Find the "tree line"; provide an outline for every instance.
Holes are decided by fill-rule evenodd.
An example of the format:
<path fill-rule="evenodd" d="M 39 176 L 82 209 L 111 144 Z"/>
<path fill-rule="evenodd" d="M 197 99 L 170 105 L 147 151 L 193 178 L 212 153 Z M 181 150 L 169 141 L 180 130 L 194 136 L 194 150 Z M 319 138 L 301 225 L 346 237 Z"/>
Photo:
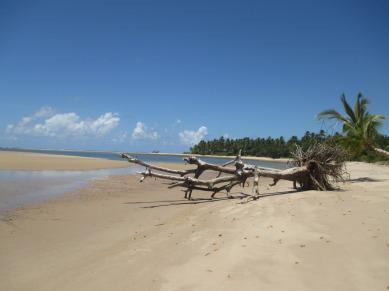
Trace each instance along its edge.
<path fill-rule="evenodd" d="M 328 139 L 329 137 L 323 130 L 318 133 L 314 133 L 307 131 L 301 139 L 296 136 L 293 136 L 287 140 L 282 136 L 278 138 L 266 137 L 268 138 L 251 138 L 247 137 L 235 139 L 220 137 L 221 138 L 206 141 L 202 139 L 198 144 L 193 146 L 190 151 L 194 154 L 215 155 L 234 155 L 238 154 L 239 150 L 242 150 L 242 155 L 249 156 L 256 156 L 277 158 L 290 156 L 290 152 L 294 149 L 296 144 L 305 148 L 316 142 L 322 142 Z"/>
<path fill-rule="evenodd" d="M 333 145 L 340 145 L 347 147 L 346 139 L 339 132 L 332 135 L 327 134 L 323 129 L 318 133 L 308 131 L 299 139 L 296 135 L 286 140 L 283 136 L 276 138 L 269 137 L 265 138 L 251 138 L 247 137 L 235 139 L 221 137 L 216 139 L 205 141 L 204 139 L 190 149 L 191 154 L 212 155 L 237 155 L 240 149 L 242 150 L 242 155 L 247 156 L 269 157 L 274 158 L 290 157 L 290 153 L 295 149 L 296 145 L 298 145 L 305 149 L 316 143 L 325 143 Z M 371 161 L 373 158 L 372 153 L 368 152 L 354 154 L 349 150 L 350 159 L 355 160 L 364 160 Z M 383 135 L 378 135 L 376 138 L 376 144 L 381 148 L 389 150 L 389 136 Z M 352 149 L 352 145 L 350 145 L 348 150 Z M 376 159 L 381 159 L 377 157 Z"/>
<path fill-rule="evenodd" d="M 340 98 L 345 113 L 343 114 L 334 109 L 324 110 L 318 114 L 318 119 L 334 119 L 343 124 L 342 133 L 337 133 L 330 135 L 323 130 L 318 133 L 313 133 L 308 131 L 300 138 L 293 136 L 286 141 L 284 137 L 274 138 L 270 137 L 266 138 L 251 138 L 247 137 L 238 139 L 221 138 L 208 141 L 201 141 L 196 145 L 191 148 L 191 153 L 196 154 L 229 155 L 235 155 L 242 149 L 242 155 L 270 157 L 272 158 L 289 157 L 297 144 L 304 149 L 318 143 L 326 143 L 330 145 L 343 147 L 348 154 L 350 160 L 368 161 L 372 162 L 380 160 L 389 160 L 389 136 L 380 134 L 378 130 L 383 124 L 386 117 L 383 115 L 369 113 L 368 108 L 369 103 L 368 99 L 364 97 L 362 93 L 358 93 L 354 106 L 352 106 L 348 103 L 344 94 Z"/>

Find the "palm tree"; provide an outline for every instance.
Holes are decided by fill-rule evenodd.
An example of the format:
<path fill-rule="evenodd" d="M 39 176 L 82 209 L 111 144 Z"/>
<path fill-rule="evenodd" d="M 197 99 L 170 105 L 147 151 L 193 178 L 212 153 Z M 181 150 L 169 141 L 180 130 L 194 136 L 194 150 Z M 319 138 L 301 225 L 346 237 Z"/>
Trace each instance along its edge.
<path fill-rule="evenodd" d="M 372 149 L 383 154 L 382 150 L 378 149 L 374 147 L 374 139 L 378 133 L 378 129 L 383 123 L 385 116 L 377 114 L 371 114 L 366 110 L 369 103 L 368 99 L 363 96 L 362 93 L 359 93 L 353 109 L 348 102 L 344 94 L 340 98 L 345 112 L 345 116 L 333 109 L 323 111 L 318 114 L 318 119 L 335 119 L 343 123 L 343 133 L 349 138 L 355 141 L 359 141 L 365 149 Z M 385 155 L 389 156 L 387 151 Z"/>

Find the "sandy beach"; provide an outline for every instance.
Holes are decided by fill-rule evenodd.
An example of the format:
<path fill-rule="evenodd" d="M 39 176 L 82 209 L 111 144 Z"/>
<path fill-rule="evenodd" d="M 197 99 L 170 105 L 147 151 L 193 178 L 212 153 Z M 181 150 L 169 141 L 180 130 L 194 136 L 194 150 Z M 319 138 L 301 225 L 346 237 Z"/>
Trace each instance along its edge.
<path fill-rule="evenodd" d="M 164 181 L 149 179 L 140 184 L 136 175 L 110 177 L 95 181 L 86 188 L 46 202 L 20 208 L 2 216 L 0 222 L 0 290 L 297 290 L 389 290 L 389 167 L 362 163 L 349 163 L 350 181 L 340 185 L 341 190 L 330 192 L 307 191 L 295 193 L 290 183 L 282 181 L 270 189 L 266 180 L 261 180 L 262 199 L 245 203 L 238 188 L 233 194 L 236 199 L 226 199 L 225 194 L 219 193 L 216 199 L 210 201 L 207 193 L 193 192 L 194 201 L 186 201 L 179 189 L 168 189 Z M 16 162 L 4 164 L 4 159 L 0 154 L 1 167 L 31 169 L 48 167 L 55 169 L 74 166 L 69 160 L 78 160 L 80 167 L 102 166 L 96 159 L 48 157 L 39 159 L 41 164 Z M 104 165 L 115 164 L 120 162 L 106 161 Z M 245 188 L 249 194 L 251 189 Z"/>
<path fill-rule="evenodd" d="M 0 151 L 0 170 L 92 170 L 110 168 L 115 168 L 128 167 L 128 162 L 96 158 L 89 158 L 61 155 L 55 155 L 36 153 L 20 152 L 4 151 Z"/>

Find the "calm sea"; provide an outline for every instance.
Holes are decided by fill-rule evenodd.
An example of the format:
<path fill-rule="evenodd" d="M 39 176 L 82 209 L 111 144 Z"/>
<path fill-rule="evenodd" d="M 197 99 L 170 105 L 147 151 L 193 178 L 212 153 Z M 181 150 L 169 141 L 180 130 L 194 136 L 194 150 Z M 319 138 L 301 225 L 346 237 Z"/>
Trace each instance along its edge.
<path fill-rule="evenodd" d="M 87 171 L 14 171 L 0 170 L 0 214 L 4 211 L 35 202 L 43 201 L 50 198 L 74 191 L 87 185 L 92 180 L 115 175 L 124 175 L 134 173 L 144 168 L 130 163 L 128 168 L 110 169 Z M 49 150 L 19 150 L 12 149 L 12 151 L 29 152 L 75 156 L 101 158 L 113 160 L 122 160 L 120 153 L 111 152 L 71 151 Z M 141 154 L 133 154 L 133 156 L 150 163 L 162 162 L 175 163 L 183 163 L 183 156 L 163 155 Z M 268 167 L 281 169 L 286 167 L 286 163 L 277 162 L 250 160 L 244 160 L 248 163 L 257 165 L 263 167 Z M 219 158 L 200 157 L 204 160 L 211 163 L 221 164 L 231 159 Z"/>
<path fill-rule="evenodd" d="M 64 155 L 87 157 L 102 158 L 112 160 L 123 160 L 120 153 L 115 152 L 97 151 L 82 151 L 60 150 L 41 150 L 19 149 L 9 149 L 13 151 L 30 152 Z M 168 155 L 142 154 L 134 153 L 130 154 L 146 162 L 155 163 L 155 162 L 178 163 L 183 163 L 183 156 Z M 248 159 L 243 159 L 246 163 L 256 165 L 262 167 L 274 168 L 279 169 L 284 169 L 288 166 L 284 162 L 262 161 Z M 199 157 L 203 160 L 210 163 L 218 164 L 222 164 L 232 159 L 221 158 Z"/>

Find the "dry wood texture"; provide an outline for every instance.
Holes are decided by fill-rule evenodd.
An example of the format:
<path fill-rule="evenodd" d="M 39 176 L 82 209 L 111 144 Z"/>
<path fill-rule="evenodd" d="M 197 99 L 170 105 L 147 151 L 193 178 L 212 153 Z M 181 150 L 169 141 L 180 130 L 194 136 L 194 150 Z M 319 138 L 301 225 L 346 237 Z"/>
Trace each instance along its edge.
<path fill-rule="evenodd" d="M 153 177 L 173 181 L 169 188 L 177 187 L 181 187 L 185 188 L 185 198 L 191 199 L 192 191 L 197 190 L 212 192 L 211 198 L 217 193 L 221 191 L 226 191 L 228 196 L 233 187 L 239 185 L 244 186 L 248 179 L 254 178 L 253 187 L 254 196 L 259 195 L 259 178 L 262 177 L 272 178 L 274 182 L 269 185 L 273 186 L 280 180 L 285 180 L 292 181 L 296 189 L 303 190 L 330 190 L 334 189 L 333 182 L 343 181 L 346 172 L 344 168 L 345 154 L 340 148 L 327 146 L 320 144 L 316 144 L 303 151 L 300 147 L 296 146 L 296 150 L 292 153 L 292 158 L 289 163 L 292 167 L 282 170 L 261 167 L 244 163 L 239 152 L 237 157 L 231 161 L 221 165 L 208 163 L 194 156 L 189 156 L 183 159 L 186 163 L 197 166 L 195 169 L 183 170 L 174 170 L 154 165 L 147 163 L 127 154 L 122 154 L 122 157 L 133 163 L 146 167 L 145 171 L 141 172 L 141 182 L 147 177 Z M 207 179 L 200 179 L 200 176 L 206 171 L 211 171 L 217 174 L 215 178 Z M 234 164 L 234 168 L 226 166 Z M 297 189 L 297 183 L 301 186 Z"/>

